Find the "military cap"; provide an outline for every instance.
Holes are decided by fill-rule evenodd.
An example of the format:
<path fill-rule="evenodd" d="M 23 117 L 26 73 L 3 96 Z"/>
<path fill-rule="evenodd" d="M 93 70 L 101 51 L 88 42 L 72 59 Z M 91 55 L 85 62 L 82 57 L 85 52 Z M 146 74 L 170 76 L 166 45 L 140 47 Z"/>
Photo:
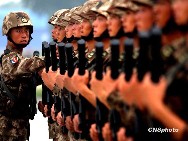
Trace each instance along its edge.
<path fill-rule="evenodd" d="M 68 9 L 64 9 L 64 13 L 63 11 L 55 22 L 55 24 L 61 26 L 62 27 L 66 27 L 68 23 L 67 21 L 63 20 L 63 17 L 71 11 Z"/>
<path fill-rule="evenodd" d="M 152 7 L 154 4 L 152 0 L 132 0 L 132 2 L 138 5 L 144 5 Z"/>
<path fill-rule="evenodd" d="M 115 7 L 115 8 L 123 10 L 125 12 L 127 10 L 133 11 L 134 12 L 138 11 L 139 8 L 138 7 L 136 4 L 129 0 L 117 0 L 113 2 L 113 7 Z"/>
<path fill-rule="evenodd" d="M 65 16 L 61 19 L 70 23 L 72 23 L 79 22 L 80 18 L 79 16 L 79 19 L 74 20 L 76 19 L 72 18 L 74 14 L 75 15 L 74 13 L 75 11 L 80 9 L 81 7 L 82 6 L 78 6 L 76 7 L 72 7 L 74 8 L 70 9 L 69 13 L 65 14 Z"/>
<path fill-rule="evenodd" d="M 106 11 L 110 8 L 112 1 L 113 0 L 108 0 L 110 1 L 105 1 L 104 4 L 101 0 L 97 5 L 98 6 L 96 6 L 90 10 L 94 12 L 97 14 L 103 15 L 104 16 L 108 18 L 109 15 L 108 14 Z"/>
<path fill-rule="evenodd" d="M 31 31 L 30 31 L 32 34 L 33 30 L 33 26 L 29 16 L 25 12 L 21 11 L 17 11 L 19 12 L 11 12 L 7 15 L 5 17 L 3 21 L 2 32 L 3 35 L 8 35 L 6 34 L 10 31 L 9 30 L 15 27 L 27 26 L 31 27 Z"/>
<path fill-rule="evenodd" d="M 61 10 L 61 9 L 57 11 L 51 16 L 51 17 L 48 22 L 50 24 L 54 25 L 55 24 L 54 21 L 58 19 L 57 18 L 59 17 Z"/>
<path fill-rule="evenodd" d="M 74 23 L 79 22 L 79 23 L 83 20 L 81 19 L 83 18 L 75 13 L 80 13 L 83 6 L 81 5 L 82 6 L 77 6 L 79 7 L 75 8 L 75 10 L 73 10 L 72 14 L 70 16 L 71 19 L 69 20 Z"/>
<path fill-rule="evenodd" d="M 90 20 L 94 20 L 96 16 L 96 14 L 89 9 L 91 9 L 95 7 L 96 7 L 99 2 L 98 0 L 91 0 L 93 1 L 89 0 L 91 1 L 86 1 L 83 5 L 80 11 L 77 11 L 74 13 L 85 19 Z"/>

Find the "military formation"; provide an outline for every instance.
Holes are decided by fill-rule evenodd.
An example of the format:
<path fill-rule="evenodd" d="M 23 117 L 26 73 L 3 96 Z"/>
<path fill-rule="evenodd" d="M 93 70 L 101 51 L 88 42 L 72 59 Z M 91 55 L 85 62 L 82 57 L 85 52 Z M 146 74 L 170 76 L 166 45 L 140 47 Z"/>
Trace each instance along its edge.
<path fill-rule="evenodd" d="M 2 30 L 4 35 L 7 36 L 7 44 L 6 48 L 1 56 L 0 107 L 0 141 L 22 141 L 29 140 L 30 132 L 29 119 L 33 119 L 36 112 L 36 87 L 42 84 L 42 101 L 39 101 L 38 106 L 39 111 L 43 114 L 44 118 L 48 118 L 49 139 L 56 141 L 141 141 L 145 140 L 156 141 L 188 141 L 188 110 L 186 109 L 188 102 L 187 92 L 188 78 L 188 1 L 184 0 L 89 0 L 79 6 L 68 9 L 61 9 L 55 12 L 51 17 L 48 22 L 53 28 L 51 32 L 52 42 L 43 41 L 41 46 L 42 52 L 42 58 L 36 51 L 31 58 L 24 58 L 22 52 L 32 39 L 33 27 L 30 17 L 24 12 L 11 12 L 4 17 Z"/>

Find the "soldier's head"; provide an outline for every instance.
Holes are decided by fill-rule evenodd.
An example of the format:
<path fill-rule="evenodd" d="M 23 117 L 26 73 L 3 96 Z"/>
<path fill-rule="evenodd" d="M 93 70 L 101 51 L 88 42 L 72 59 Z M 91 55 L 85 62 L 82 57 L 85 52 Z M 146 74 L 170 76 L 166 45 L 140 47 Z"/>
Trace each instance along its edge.
<path fill-rule="evenodd" d="M 112 1 L 110 4 L 110 6 L 108 10 L 107 9 L 108 15 L 109 13 L 107 24 L 108 22 L 108 30 L 110 37 L 115 38 L 119 38 L 125 35 L 124 34 L 124 33 L 122 25 L 121 17 L 123 12 L 119 9 L 118 9 L 115 7 L 116 3 L 120 1 L 121 0 L 115 0 L 117 1 Z"/>
<path fill-rule="evenodd" d="M 106 12 L 109 7 L 108 1 L 109 2 L 108 0 L 107 2 L 103 3 L 100 2 L 96 7 L 91 9 L 92 11 L 96 13 L 96 18 L 93 22 L 92 24 L 94 32 L 93 31 L 94 38 L 98 40 L 98 39 L 100 40 L 106 38 L 110 37 L 109 36 L 107 28 L 108 26 L 107 22 L 108 14 L 107 12 Z"/>
<path fill-rule="evenodd" d="M 55 26 L 56 24 L 59 28 L 59 30 L 57 32 L 57 42 L 63 42 L 61 41 L 66 42 L 66 38 L 64 37 L 66 37 L 66 33 L 65 28 L 67 26 L 68 22 L 63 20 L 63 18 L 65 15 L 66 14 L 71 10 L 68 9 L 63 9 L 65 10 L 61 10 L 63 11 L 61 12 L 59 17 L 58 18 L 55 22 Z"/>
<path fill-rule="evenodd" d="M 93 38 L 93 32 L 92 23 L 95 18 L 95 13 L 89 10 L 91 9 L 97 5 L 98 3 L 98 1 L 86 1 L 83 5 L 80 11 L 76 11 L 76 14 L 82 18 L 80 25 L 80 29 L 81 27 L 80 31 L 82 32 L 80 32 L 83 39 L 88 40 L 94 39 Z"/>
<path fill-rule="evenodd" d="M 133 0 L 134 3 L 139 7 L 138 11 L 137 11 L 135 16 L 137 29 L 139 31 L 146 31 L 150 30 L 153 25 L 154 19 L 153 9 L 152 5 L 153 7 L 153 2 L 150 0 Z"/>
<path fill-rule="evenodd" d="M 122 14 L 121 18 L 122 24 L 124 31 L 127 35 L 134 32 L 136 28 L 135 18 L 135 14 L 138 10 L 138 6 L 132 2 L 130 1 L 120 0 L 122 1 L 118 0 L 120 1 L 116 3 L 115 6 L 115 7 L 123 12 L 121 12 Z"/>
<path fill-rule="evenodd" d="M 76 13 L 81 11 L 82 7 L 83 6 L 79 6 L 75 8 L 74 11 L 73 10 L 70 16 L 70 20 L 73 24 L 74 22 L 73 27 L 73 32 L 74 40 L 79 40 L 81 37 L 81 24 L 82 18 L 78 15 Z"/>
<path fill-rule="evenodd" d="M 11 45 L 17 48 L 23 48 L 27 46 L 31 40 L 32 39 L 31 35 L 33 32 L 33 26 L 29 16 L 24 12 L 21 11 L 17 12 L 11 12 L 5 16 L 4 21 L 3 19 L 2 34 L 7 36 L 8 42 Z"/>
<path fill-rule="evenodd" d="M 61 30 L 61 28 L 58 24 L 57 26 L 57 23 L 56 23 L 58 19 L 61 14 L 62 13 L 67 9 L 62 9 L 57 11 L 56 11 L 49 20 L 48 23 L 52 25 L 53 27 L 51 33 L 52 31 L 52 38 L 56 43 L 58 39 L 59 30 Z"/>
<path fill-rule="evenodd" d="M 183 26 L 188 27 L 188 1 L 186 0 L 174 0 L 173 3 L 173 7 L 174 17 L 177 24 Z"/>

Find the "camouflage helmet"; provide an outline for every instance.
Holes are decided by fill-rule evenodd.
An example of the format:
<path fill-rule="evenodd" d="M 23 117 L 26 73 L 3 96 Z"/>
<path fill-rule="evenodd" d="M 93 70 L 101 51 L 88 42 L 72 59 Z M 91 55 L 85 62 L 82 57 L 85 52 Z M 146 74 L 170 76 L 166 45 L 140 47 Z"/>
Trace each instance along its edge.
<path fill-rule="evenodd" d="M 30 30 L 31 35 L 33 32 L 33 26 L 29 16 L 25 12 L 19 11 L 17 12 L 11 12 L 7 15 L 5 17 L 3 21 L 2 32 L 3 35 L 7 35 L 10 29 L 14 28 L 15 27 L 29 26 L 31 27 Z"/>
<path fill-rule="evenodd" d="M 54 25 L 55 25 L 57 20 L 61 14 L 62 13 L 68 9 L 61 9 L 57 11 L 51 16 L 51 17 L 48 22 L 49 24 Z"/>
<path fill-rule="evenodd" d="M 90 20 L 94 20 L 96 16 L 96 15 L 93 11 L 89 10 L 97 6 L 99 2 L 98 0 L 89 0 L 91 1 L 86 1 L 83 5 L 80 11 L 76 11 L 75 14 L 76 14 L 83 18 L 84 19 Z"/>
<path fill-rule="evenodd" d="M 151 7 L 155 4 L 154 3 L 152 0 L 132 0 L 132 2 L 138 5 L 139 7 L 139 5 L 143 5 Z"/>
<path fill-rule="evenodd" d="M 62 27 L 66 27 L 68 23 L 67 21 L 63 20 L 64 16 L 70 12 L 70 10 L 68 9 L 64 9 L 63 13 L 62 11 L 61 13 L 57 20 L 56 19 L 55 24 Z"/>
<path fill-rule="evenodd" d="M 97 16 L 99 13 L 99 15 L 103 15 L 104 17 L 108 18 L 109 14 L 108 16 L 107 10 L 110 8 L 112 1 L 113 0 L 108 0 L 110 1 L 101 1 L 97 4 L 98 5 L 94 7 L 90 10 L 93 11 L 95 13 L 96 13 Z"/>

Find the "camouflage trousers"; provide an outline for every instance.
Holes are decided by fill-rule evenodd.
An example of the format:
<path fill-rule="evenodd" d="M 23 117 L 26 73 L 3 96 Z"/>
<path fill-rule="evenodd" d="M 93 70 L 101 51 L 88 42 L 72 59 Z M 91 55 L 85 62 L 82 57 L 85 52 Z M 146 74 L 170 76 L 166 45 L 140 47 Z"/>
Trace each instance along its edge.
<path fill-rule="evenodd" d="M 69 141 L 69 139 L 68 134 L 63 134 L 62 127 L 57 124 L 55 126 L 55 139 L 53 140 L 58 141 Z"/>
<path fill-rule="evenodd" d="M 15 119 L 7 117 L 3 115 L 0 115 L 0 141 L 23 141 L 27 140 L 30 131 L 29 130 L 30 126 L 29 128 L 29 120 L 25 119 Z"/>
<path fill-rule="evenodd" d="M 6 137 L 0 137 L 0 141 L 26 141 L 26 140 L 22 138 L 18 138 Z"/>
<path fill-rule="evenodd" d="M 68 130 L 68 134 L 70 141 L 89 141 L 85 139 L 75 139 L 73 133 L 69 131 Z"/>

